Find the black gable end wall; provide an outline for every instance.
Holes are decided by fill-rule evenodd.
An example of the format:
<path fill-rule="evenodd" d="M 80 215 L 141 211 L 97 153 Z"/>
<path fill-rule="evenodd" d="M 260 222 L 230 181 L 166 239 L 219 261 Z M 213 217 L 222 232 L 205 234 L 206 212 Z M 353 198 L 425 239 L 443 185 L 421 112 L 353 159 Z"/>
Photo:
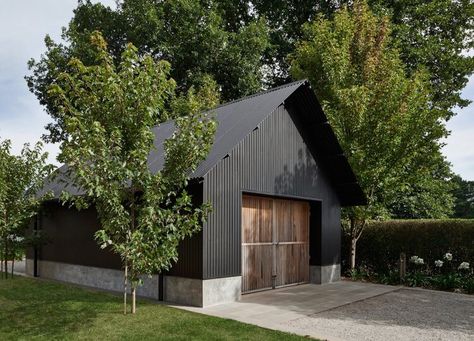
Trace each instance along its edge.
<path fill-rule="evenodd" d="M 270 115 L 226 156 L 209 171 L 204 178 L 203 200 L 213 205 L 213 210 L 203 228 L 203 279 L 241 275 L 241 198 L 243 192 L 258 193 L 269 195 L 296 197 L 322 201 L 321 219 L 323 228 L 318 233 L 316 249 L 318 255 L 310 257 L 313 265 L 328 265 L 340 262 L 340 206 L 339 201 L 327 177 L 318 165 L 302 138 L 295 123 L 297 122 L 282 104 Z"/>

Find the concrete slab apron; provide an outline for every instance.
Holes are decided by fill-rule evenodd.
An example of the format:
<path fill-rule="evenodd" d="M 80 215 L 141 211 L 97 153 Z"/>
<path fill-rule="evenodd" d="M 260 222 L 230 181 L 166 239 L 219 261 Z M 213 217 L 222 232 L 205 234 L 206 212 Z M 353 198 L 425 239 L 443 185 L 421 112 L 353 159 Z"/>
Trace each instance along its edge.
<path fill-rule="evenodd" d="M 219 317 L 232 319 L 267 328 L 284 331 L 288 331 L 303 335 L 307 333 L 289 328 L 288 322 L 352 303 L 394 291 L 400 289 L 398 287 L 356 282 L 341 281 L 324 285 L 306 284 L 251 294 L 243 295 L 240 301 L 201 308 L 180 306 L 176 307 L 191 311 Z M 319 335 L 309 335 L 317 337 Z"/>

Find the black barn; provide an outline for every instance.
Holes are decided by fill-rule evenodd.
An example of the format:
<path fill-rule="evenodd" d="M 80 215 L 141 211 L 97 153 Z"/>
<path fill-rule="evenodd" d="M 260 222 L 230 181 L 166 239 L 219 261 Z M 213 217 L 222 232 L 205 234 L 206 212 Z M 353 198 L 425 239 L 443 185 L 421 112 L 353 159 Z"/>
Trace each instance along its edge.
<path fill-rule="evenodd" d="M 191 193 L 197 202 L 211 202 L 213 209 L 201 232 L 180 244 L 179 260 L 167 275 L 147 279 L 138 294 L 180 303 L 203 306 L 236 300 L 244 293 L 309 282 L 319 284 L 338 280 L 340 276 L 340 250 L 341 236 L 340 211 L 342 206 L 360 205 L 365 203 L 365 197 L 349 164 L 308 82 L 299 81 L 219 106 L 215 110 L 218 128 L 212 150 L 193 175 Z M 95 211 L 91 209 L 78 212 L 51 201 L 34 225 L 44 231 L 51 241 L 40 250 L 28 252 L 27 269 L 29 274 L 113 290 L 121 290 L 122 283 L 119 258 L 100 249 L 92 237 L 99 226 Z M 148 157 L 151 171 L 159 171 L 163 165 L 163 142 L 172 135 L 174 124 L 169 122 L 154 128 L 156 150 Z M 47 189 L 59 194 L 65 187 L 61 180 L 48 184 Z"/>

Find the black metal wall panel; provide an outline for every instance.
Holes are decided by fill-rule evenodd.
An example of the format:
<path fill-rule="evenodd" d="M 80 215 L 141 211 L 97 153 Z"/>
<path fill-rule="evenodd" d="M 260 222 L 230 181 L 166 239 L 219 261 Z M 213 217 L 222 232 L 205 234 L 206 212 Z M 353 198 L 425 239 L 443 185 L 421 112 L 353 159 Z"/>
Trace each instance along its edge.
<path fill-rule="evenodd" d="M 88 266 L 117 269 L 121 269 L 121 261 L 119 256 L 106 249 L 102 250 L 94 239 L 94 234 L 101 227 L 95 208 L 79 211 L 61 205 L 57 202 L 49 202 L 41 214 L 41 222 L 39 227 L 45 234 L 48 240 L 47 244 L 41 247 L 39 258 L 41 260 L 53 261 Z M 178 248 L 178 261 L 173 264 L 168 274 L 178 276 L 193 278 L 202 278 L 202 231 L 181 242 Z M 202 183 L 191 182 L 187 190 L 192 196 L 194 205 L 200 205 L 202 201 Z M 33 259 L 33 248 L 27 251 L 27 258 Z"/>
<path fill-rule="evenodd" d="M 317 261 L 322 265 L 333 264 L 339 262 L 340 252 L 340 204 L 336 194 L 325 173 L 321 170 L 299 132 L 297 125 L 301 125 L 295 116 L 295 110 L 288 110 L 282 105 L 273 112 L 226 156 L 211 169 L 204 177 L 203 200 L 212 203 L 213 210 L 203 229 L 203 278 L 214 278 L 241 275 L 241 198 L 243 192 L 296 197 L 322 201 L 321 258 Z"/>
<path fill-rule="evenodd" d="M 165 274 L 170 275 L 191 278 L 202 279 L 202 231 L 201 231 L 189 238 L 184 239 L 178 246 L 178 261 L 172 265 L 171 269 Z"/>
<path fill-rule="evenodd" d="M 43 210 L 41 216 L 39 229 L 43 231 L 47 239 L 47 243 L 40 248 L 39 259 L 43 260 L 97 267 L 117 269 L 121 269 L 121 262 L 119 257 L 106 249 L 104 250 L 100 248 L 94 238 L 94 233 L 99 229 L 100 225 L 95 208 L 78 211 L 75 209 L 63 206 L 56 202 L 50 202 Z"/>
<path fill-rule="evenodd" d="M 171 269 L 166 274 L 177 276 L 201 279 L 202 277 L 202 261 L 203 257 L 202 246 L 203 237 L 202 230 L 190 238 L 186 238 L 179 244 L 178 251 L 178 261 L 172 265 Z M 194 205 L 198 206 L 202 204 L 203 191 L 202 183 L 192 181 L 188 187 L 188 191 L 192 196 L 192 200 Z"/>

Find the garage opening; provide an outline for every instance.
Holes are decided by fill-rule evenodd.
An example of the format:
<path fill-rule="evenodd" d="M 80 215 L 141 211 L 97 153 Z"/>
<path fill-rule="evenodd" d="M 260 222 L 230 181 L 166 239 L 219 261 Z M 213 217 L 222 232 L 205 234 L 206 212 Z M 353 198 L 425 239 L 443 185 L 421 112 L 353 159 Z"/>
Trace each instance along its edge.
<path fill-rule="evenodd" d="M 256 291 L 309 282 L 309 241 L 310 207 L 309 203 L 305 201 L 283 199 L 259 196 L 243 195 L 242 204 L 242 293 L 248 293 Z"/>

